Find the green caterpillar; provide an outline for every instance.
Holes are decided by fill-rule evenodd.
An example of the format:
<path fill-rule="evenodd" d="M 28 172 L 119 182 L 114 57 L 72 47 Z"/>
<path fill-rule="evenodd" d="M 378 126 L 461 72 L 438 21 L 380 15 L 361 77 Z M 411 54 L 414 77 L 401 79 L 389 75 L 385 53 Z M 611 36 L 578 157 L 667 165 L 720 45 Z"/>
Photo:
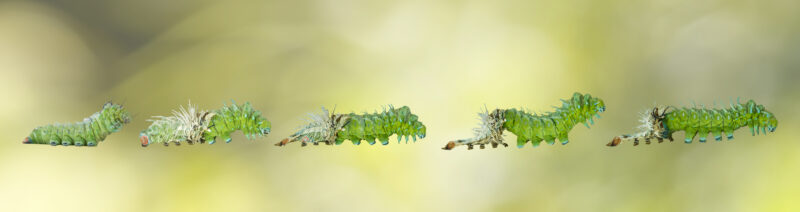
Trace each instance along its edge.
<path fill-rule="evenodd" d="M 328 145 L 340 145 L 346 140 L 350 140 L 354 145 L 359 145 L 362 140 L 366 140 L 370 145 L 374 145 L 377 139 L 384 145 L 388 145 L 390 136 L 396 134 L 399 143 L 403 137 L 407 143 L 410 136 L 415 143 L 418 138 L 424 138 L 426 134 L 426 128 L 424 124 L 419 121 L 417 116 L 411 113 L 409 107 L 405 106 L 399 108 L 395 108 L 389 105 L 389 109 L 379 113 L 358 115 L 353 113 L 347 114 L 331 114 L 323 107 L 323 114 L 312 114 L 309 123 L 301 128 L 289 137 L 276 144 L 276 146 L 283 146 L 289 143 L 299 141 L 301 142 L 301 146 L 305 146 L 309 143 L 316 145 L 320 143 L 324 143 Z"/>
<path fill-rule="evenodd" d="M 248 139 L 254 139 L 257 137 L 270 133 L 271 127 L 271 123 L 263 117 L 261 116 L 261 112 L 253 109 L 249 102 L 241 106 L 238 106 L 234 104 L 229 107 L 227 106 L 213 112 L 207 131 L 205 132 L 203 140 L 209 141 L 210 144 L 215 143 L 216 138 L 220 138 L 227 143 L 232 141 L 230 134 L 240 129 Z"/>
<path fill-rule="evenodd" d="M 675 109 L 674 107 L 656 107 L 643 115 L 642 120 L 642 124 L 640 127 L 643 131 L 634 135 L 624 135 L 615 137 L 607 146 L 616 146 L 623 141 L 634 140 L 634 146 L 638 145 L 640 140 L 644 140 L 649 145 L 651 139 L 657 139 L 660 144 L 664 138 L 673 141 L 672 134 L 678 131 L 685 131 L 686 134 L 685 143 L 691 143 L 695 137 L 700 136 L 699 141 L 704 143 L 709 133 L 713 135 L 716 141 L 721 141 L 723 134 L 730 140 L 734 139 L 733 132 L 738 129 L 745 126 L 749 127 L 753 136 L 760 132 L 767 134 L 767 132 L 774 132 L 778 125 L 778 121 L 772 113 L 766 110 L 763 105 L 756 104 L 754 100 L 750 100 L 744 104 L 739 103 L 735 104 L 731 103 L 729 108 L 718 109 L 690 108 Z"/>
<path fill-rule="evenodd" d="M 70 145 L 81 146 L 85 145 L 90 146 L 95 146 L 109 135 L 120 130 L 124 125 L 130 122 L 131 118 L 130 114 L 120 105 L 113 104 L 110 102 L 104 104 L 101 111 L 95 113 L 81 122 L 70 124 L 57 124 L 44 126 L 35 128 L 31 134 L 23 140 L 23 144 L 49 144 L 54 146 L 60 144 L 66 146 Z"/>
<path fill-rule="evenodd" d="M 508 110 L 497 109 L 491 112 L 487 110 L 479 114 L 482 122 L 480 127 L 474 129 L 475 136 L 473 138 L 450 141 L 443 149 L 450 150 L 458 146 L 465 145 L 472 150 L 474 145 L 479 145 L 482 150 L 486 144 L 490 144 L 495 148 L 500 145 L 509 146 L 503 140 L 502 132 L 506 129 L 517 136 L 517 147 L 521 148 L 530 141 L 534 147 L 539 146 L 542 140 L 552 145 L 558 139 L 564 145 L 569 142 L 568 135 L 569 131 L 578 123 L 584 123 L 588 128 L 590 124 L 594 124 L 593 117 L 600 118 L 599 113 L 604 112 L 606 108 L 602 99 L 596 98 L 588 94 L 584 95 L 576 92 L 570 100 L 562 100 L 562 107 L 556 109 L 556 111 L 540 115 L 532 115 L 523 111 L 515 109 L 506 109 Z"/>
<path fill-rule="evenodd" d="M 180 111 L 173 111 L 173 116 L 166 117 L 158 116 L 151 120 L 152 124 L 146 129 L 140 133 L 141 146 L 145 147 L 155 143 L 162 143 L 167 146 L 171 143 L 178 145 L 183 141 L 192 144 L 196 142 L 203 143 L 207 141 L 211 144 L 216 143 L 216 138 L 220 138 L 224 140 L 228 143 L 232 141 L 230 134 L 238 130 L 242 130 L 248 139 L 253 139 L 268 134 L 271 129 L 271 123 L 262 116 L 260 112 L 252 108 L 249 102 L 240 106 L 235 104 L 222 106 L 224 107 L 215 111 L 199 111 L 196 106 L 189 104 L 188 109 L 181 107 Z"/>

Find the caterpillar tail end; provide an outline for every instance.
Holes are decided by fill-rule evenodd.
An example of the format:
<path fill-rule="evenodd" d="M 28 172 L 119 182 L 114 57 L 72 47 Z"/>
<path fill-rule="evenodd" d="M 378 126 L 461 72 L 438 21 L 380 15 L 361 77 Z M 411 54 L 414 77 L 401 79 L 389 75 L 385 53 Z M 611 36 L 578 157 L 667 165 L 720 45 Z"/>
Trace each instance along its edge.
<path fill-rule="evenodd" d="M 26 137 L 22 142 L 24 144 L 32 144 L 32 141 L 30 137 Z"/>
<path fill-rule="evenodd" d="M 446 150 L 451 150 L 456 147 L 456 145 L 454 141 L 450 141 L 446 146 L 441 149 Z"/>

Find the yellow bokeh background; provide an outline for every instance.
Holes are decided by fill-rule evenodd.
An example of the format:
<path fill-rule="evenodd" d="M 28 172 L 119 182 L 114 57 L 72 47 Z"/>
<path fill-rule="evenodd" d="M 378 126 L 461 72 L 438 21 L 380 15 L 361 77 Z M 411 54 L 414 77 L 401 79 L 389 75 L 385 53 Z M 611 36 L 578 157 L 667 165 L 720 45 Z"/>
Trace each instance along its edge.
<path fill-rule="evenodd" d="M 666 0 L 468 1 L 452 0 L 362 1 L 340 0 L 294 1 L 231 0 L 123 1 L 53 0 L 0 2 L 0 182 L 0 211 L 800 211 L 800 146 L 797 142 L 800 65 L 800 2 L 776 0 Z M 614 136 L 635 131 L 640 113 L 657 104 L 723 106 L 735 98 L 754 99 L 776 115 L 781 123 L 774 134 L 752 137 L 747 129 L 738 130 L 734 141 L 685 144 L 681 142 L 610 148 L 604 145 Z M 570 145 L 442 151 L 447 141 L 469 137 L 478 120 L 476 113 L 486 108 L 525 108 L 543 113 L 577 91 L 604 98 L 608 109 L 591 129 L 578 125 L 570 132 Z M 272 146 L 302 124 L 307 113 L 335 107 L 338 112 L 371 112 L 389 104 L 409 106 L 427 127 L 429 136 L 415 144 L 316 146 Z M 238 132 L 230 144 L 140 147 L 137 136 L 150 116 L 165 115 L 190 101 L 208 110 L 232 101 L 253 103 L 274 125 L 270 136 L 250 141 Z M 36 125 L 82 121 L 109 100 L 124 104 L 134 115 L 134 121 L 94 148 L 20 144 Z"/>

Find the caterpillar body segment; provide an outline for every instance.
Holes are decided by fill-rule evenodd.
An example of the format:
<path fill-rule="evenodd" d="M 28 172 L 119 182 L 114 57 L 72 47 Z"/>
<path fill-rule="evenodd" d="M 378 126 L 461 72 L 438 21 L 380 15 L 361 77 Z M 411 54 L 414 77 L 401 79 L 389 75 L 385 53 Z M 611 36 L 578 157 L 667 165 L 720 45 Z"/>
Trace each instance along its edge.
<path fill-rule="evenodd" d="M 103 105 L 102 110 L 95 113 L 81 122 L 70 124 L 56 124 L 39 127 L 33 130 L 29 136 L 24 139 L 23 143 L 28 144 L 45 144 L 56 145 L 95 146 L 109 135 L 120 130 L 126 124 L 130 122 L 131 118 L 130 114 L 121 105 L 113 104 L 110 102 Z"/>
<path fill-rule="evenodd" d="M 252 139 L 266 135 L 271 132 L 271 123 L 262 116 L 260 111 L 253 109 L 249 102 L 239 106 L 235 104 L 228 106 L 227 105 L 220 109 L 215 111 L 210 119 L 210 124 L 205 132 L 203 140 L 207 141 L 211 144 L 215 143 L 216 138 L 220 138 L 227 143 L 231 142 L 231 133 L 240 130 L 244 133 L 247 138 Z"/>
<path fill-rule="evenodd" d="M 764 132 L 762 133 L 774 132 L 778 124 L 777 118 L 762 105 L 757 104 L 754 100 L 750 100 L 743 104 L 741 103 L 731 104 L 729 108 L 714 109 L 698 108 L 683 108 L 679 109 L 672 107 L 660 106 L 656 107 L 643 115 L 642 119 L 641 132 L 633 135 L 623 135 L 615 137 L 607 146 L 616 146 L 622 142 L 632 140 L 634 145 L 638 145 L 640 141 L 644 140 L 646 144 L 650 144 L 651 139 L 657 139 L 659 143 L 666 139 L 673 141 L 672 134 L 679 131 L 684 131 L 686 135 L 684 142 L 691 143 L 696 136 L 700 142 L 706 142 L 710 133 L 716 141 L 721 141 L 724 137 L 730 140 L 734 139 L 733 132 L 738 129 L 746 126 L 750 128 L 752 136 Z"/>
<path fill-rule="evenodd" d="M 424 138 L 426 129 L 425 126 L 419 121 L 417 116 L 411 113 L 409 107 L 405 106 L 399 108 L 391 108 L 381 113 L 366 114 L 360 115 L 353 113 L 348 114 L 346 119 L 347 123 L 343 127 L 337 134 L 336 144 L 340 144 L 345 140 L 349 140 L 354 144 L 359 145 L 362 140 L 366 140 L 371 145 L 376 143 L 376 139 L 384 145 L 388 145 L 390 136 L 397 134 L 397 140 L 399 143 L 403 137 L 407 143 L 411 137 L 414 142 L 419 138 Z"/>
<path fill-rule="evenodd" d="M 599 113 L 605 111 L 605 105 L 602 99 L 596 98 L 588 94 L 574 93 L 572 98 L 567 100 L 562 100 L 562 107 L 555 107 L 555 111 L 544 114 L 534 114 L 516 109 L 497 109 L 490 112 L 487 110 L 479 114 L 481 121 L 480 127 L 474 129 L 474 138 L 462 139 L 449 142 L 443 149 L 450 150 L 458 146 L 466 145 L 468 149 L 472 149 L 476 145 L 484 149 L 486 144 L 490 144 L 495 148 L 500 145 L 509 146 L 503 140 L 503 131 L 507 130 L 517 136 L 517 147 L 521 148 L 529 142 L 535 147 L 544 141 L 551 145 L 556 143 L 556 139 L 565 145 L 569 142 L 568 135 L 569 131 L 578 123 L 584 123 L 588 128 L 590 124 L 594 124 L 594 118 L 600 118 Z"/>

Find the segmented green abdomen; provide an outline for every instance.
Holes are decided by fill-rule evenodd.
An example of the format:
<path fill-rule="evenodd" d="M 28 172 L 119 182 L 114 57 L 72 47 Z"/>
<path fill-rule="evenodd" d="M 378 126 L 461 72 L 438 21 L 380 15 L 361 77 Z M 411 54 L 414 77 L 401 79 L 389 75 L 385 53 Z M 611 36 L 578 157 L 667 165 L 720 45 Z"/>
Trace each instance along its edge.
<path fill-rule="evenodd" d="M 769 112 L 765 110 L 763 105 L 758 105 L 752 99 L 745 104 L 731 104 L 731 108 L 719 109 L 689 108 L 684 108 L 667 113 L 664 118 L 663 123 L 666 128 L 663 135 L 659 136 L 663 138 L 671 137 L 672 133 L 679 131 L 685 131 L 686 135 L 685 142 L 690 144 L 695 136 L 700 136 L 700 142 L 705 142 L 707 134 L 711 133 L 717 141 L 722 140 L 723 133 L 729 140 L 733 139 L 733 132 L 742 127 L 747 126 L 751 128 L 751 133 L 754 135 L 759 132 L 774 131 L 777 126 L 777 119 Z"/>
<path fill-rule="evenodd" d="M 23 143 L 31 144 L 72 145 L 81 146 L 85 145 L 90 146 L 96 146 L 98 142 L 103 141 L 106 137 L 112 133 L 119 131 L 123 125 L 129 122 L 131 118 L 128 112 L 120 105 L 106 103 L 102 110 L 83 120 L 83 122 L 79 122 L 72 124 L 57 124 L 38 127 L 27 137 Z"/>
<path fill-rule="evenodd" d="M 391 108 L 381 113 L 357 115 L 353 113 L 347 115 L 347 123 L 337 135 L 335 144 L 341 144 L 345 140 L 349 140 L 358 146 L 362 140 L 366 140 L 371 145 L 376 143 L 376 139 L 380 141 L 384 145 L 389 144 L 389 137 L 396 134 L 398 142 L 404 137 L 407 143 L 410 137 L 415 141 L 419 138 L 424 138 L 426 134 L 426 127 L 419 121 L 417 116 L 411 113 L 409 107 L 405 106 L 399 108 Z"/>
<path fill-rule="evenodd" d="M 587 127 L 594 122 L 593 118 L 606 109 L 602 100 L 598 98 L 593 98 L 590 94 L 583 95 L 576 92 L 570 100 L 562 100 L 563 104 L 562 107 L 556 108 L 556 111 L 541 115 L 532 115 L 523 111 L 515 109 L 511 109 L 505 110 L 505 119 L 504 128 L 509 131 L 517 135 L 517 143 L 518 147 L 524 146 L 528 141 L 532 142 L 533 146 L 538 146 L 542 140 L 552 145 L 557 138 L 563 144 L 569 143 L 568 134 L 577 123 L 584 123 Z"/>
<path fill-rule="evenodd" d="M 215 143 L 215 139 L 219 137 L 227 142 L 231 142 L 231 133 L 232 133 L 240 129 L 247 137 L 252 139 L 256 137 L 265 135 L 269 133 L 271 129 L 271 123 L 263 117 L 261 116 L 261 112 L 253 109 L 249 102 L 239 106 L 235 104 L 228 106 L 227 105 L 218 110 L 214 111 L 214 115 L 211 119 L 207 132 L 204 135 L 205 140 L 211 144 Z"/>
<path fill-rule="evenodd" d="M 531 140 L 534 146 L 538 146 L 542 140 L 546 140 L 550 144 L 554 144 L 557 137 L 566 145 L 567 139 L 561 139 L 564 137 L 559 138 L 559 133 L 565 129 L 559 129 L 559 122 L 547 116 L 539 116 L 531 115 L 515 109 L 507 109 L 505 113 L 506 122 L 504 124 L 504 128 L 517 136 L 518 146 L 521 146 Z"/>

